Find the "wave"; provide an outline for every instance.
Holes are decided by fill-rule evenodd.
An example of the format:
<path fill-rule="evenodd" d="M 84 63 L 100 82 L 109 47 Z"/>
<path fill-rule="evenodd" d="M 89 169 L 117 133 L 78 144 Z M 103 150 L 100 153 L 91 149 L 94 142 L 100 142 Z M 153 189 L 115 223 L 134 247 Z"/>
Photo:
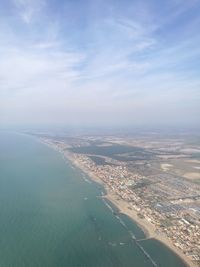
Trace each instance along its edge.
<path fill-rule="evenodd" d="M 84 180 L 86 182 L 91 184 L 91 181 L 88 179 L 87 179 L 85 175 L 82 175 L 82 177 Z"/>

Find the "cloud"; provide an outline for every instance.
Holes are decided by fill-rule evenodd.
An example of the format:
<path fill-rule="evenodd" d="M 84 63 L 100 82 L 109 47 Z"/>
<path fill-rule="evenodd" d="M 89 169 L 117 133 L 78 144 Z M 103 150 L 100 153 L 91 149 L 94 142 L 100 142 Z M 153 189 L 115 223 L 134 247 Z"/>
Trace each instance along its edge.
<path fill-rule="evenodd" d="M 58 77 L 63 75 L 65 78 L 70 77 L 75 77 L 77 72 L 72 68 L 81 61 L 83 57 L 74 53 L 60 52 L 47 52 L 41 53 L 36 50 L 34 51 L 15 49 L 7 49 L 7 51 L 4 50 L 4 56 L 1 60 L 0 64 L 0 68 L 2 80 L 4 80 L 8 87 L 13 88 L 21 86 L 29 88 L 33 83 L 38 83 L 42 80 L 50 79 Z"/>
<path fill-rule="evenodd" d="M 46 1 L 44 0 L 13 0 L 16 7 L 19 15 L 21 18 L 26 24 L 30 24 L 38 15 L 44 8 L 46 4 Z"/>

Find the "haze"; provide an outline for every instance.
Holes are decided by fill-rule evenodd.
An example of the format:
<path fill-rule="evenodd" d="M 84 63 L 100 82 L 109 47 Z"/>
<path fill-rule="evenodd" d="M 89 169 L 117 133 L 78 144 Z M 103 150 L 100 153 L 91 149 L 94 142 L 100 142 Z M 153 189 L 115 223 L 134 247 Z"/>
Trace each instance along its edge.
<path fill-rule="evenodd" d="M 199 123 L 200 103 L 200 0 L 169 0 L 165 1 L 107 0 L 62 1 L 52 0 L 0 0 L 0 124 L 4 126 L 9 125 L 43 124 L 86 125 L 124 125 L 128 126 L 141 125 L 179 125 L 194 126 Z"/>

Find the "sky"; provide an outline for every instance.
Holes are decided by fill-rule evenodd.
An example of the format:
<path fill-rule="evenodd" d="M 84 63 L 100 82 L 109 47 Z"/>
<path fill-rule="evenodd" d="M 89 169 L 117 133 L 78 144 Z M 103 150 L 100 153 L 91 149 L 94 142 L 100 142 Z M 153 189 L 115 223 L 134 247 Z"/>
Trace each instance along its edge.
<path fill-rule="evenodd" d="M 0 0 L 0 125 L 55 125 L 124 126 L 175 125 L 194 126 L 199 125 L 200 99 L 200 0 L 58 0 Z"/>

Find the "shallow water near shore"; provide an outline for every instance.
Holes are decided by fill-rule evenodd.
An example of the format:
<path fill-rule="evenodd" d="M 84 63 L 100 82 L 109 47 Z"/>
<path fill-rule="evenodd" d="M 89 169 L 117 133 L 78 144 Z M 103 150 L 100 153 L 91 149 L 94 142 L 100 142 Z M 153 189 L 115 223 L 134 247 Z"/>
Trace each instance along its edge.
<path fill-rule="evenodd" d="M 0 132 L 0 259 L 0 267 L 12 266 L 19 267 L 41 267 L 45 266 L 52 267 L 133 267 L 161 266 L 166 267 L 184 267 L 184 263 L 170 250 L 156 240 L 136 241 L 145 237 L 141 229 L 126 216 L 113 213 L 111 204 L 101 198 L 102 187 L 93 182 L 89 182 L 83 177 L 83 173 L 64 160 L 61 154 L 42 144 L 32 137 L 20 134 Z"/>

